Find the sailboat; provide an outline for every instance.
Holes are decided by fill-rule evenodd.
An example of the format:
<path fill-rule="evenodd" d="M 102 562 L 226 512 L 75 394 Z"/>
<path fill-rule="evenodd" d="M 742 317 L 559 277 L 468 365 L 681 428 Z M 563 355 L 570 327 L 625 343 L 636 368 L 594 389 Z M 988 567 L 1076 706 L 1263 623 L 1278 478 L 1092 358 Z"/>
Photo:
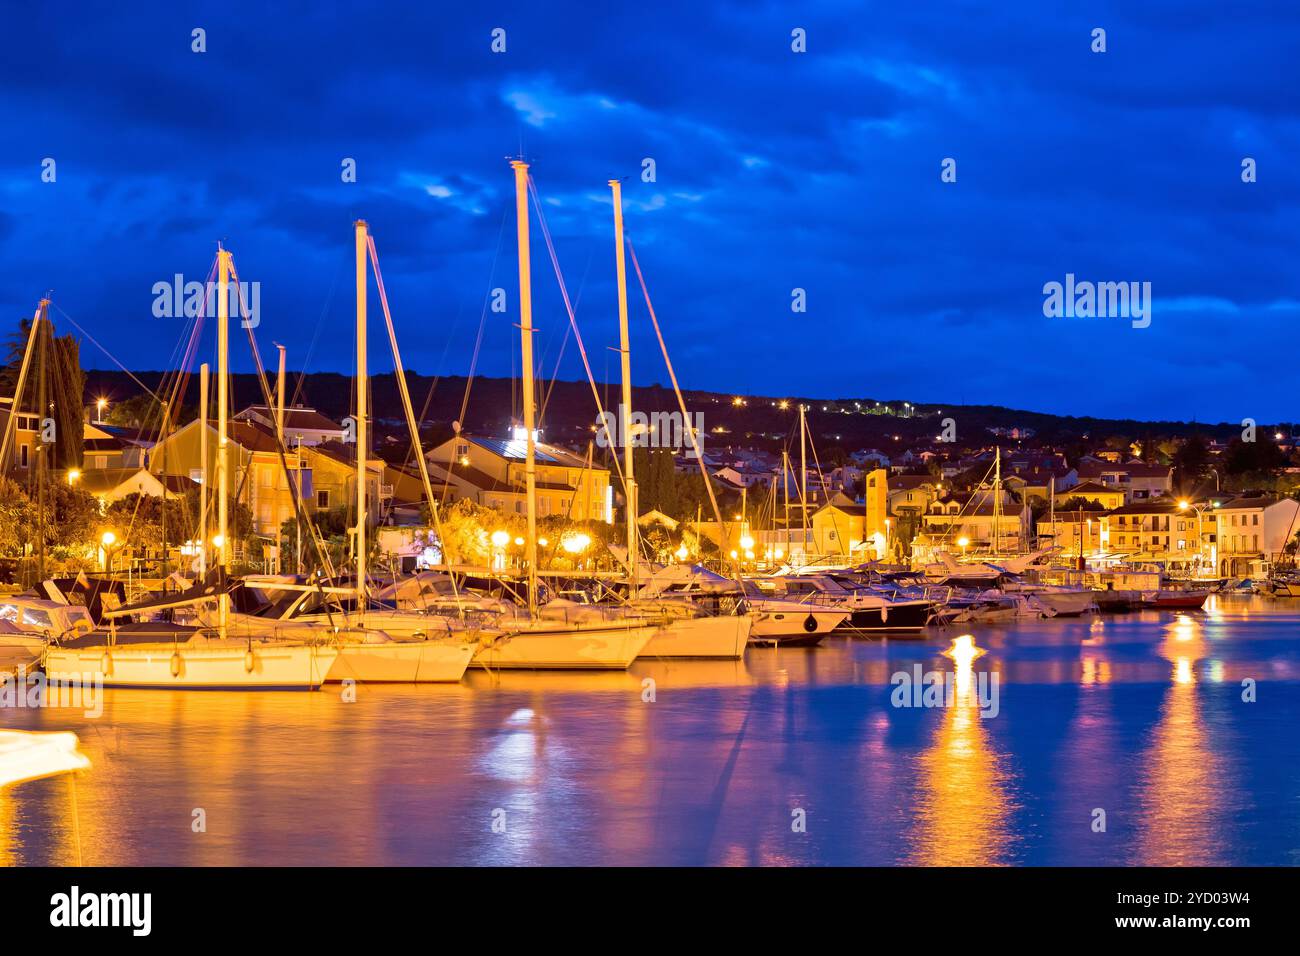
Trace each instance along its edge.
<path fill-rule="evenodd" d="M 631 601 L 626 611 L 658 618 L 658 627 L 640 655 L 647 658 L 698 658 L 741 659 L 748 641 L 753 619 L 733 608 L 729 614 L 709 609 L 692 602 L 644 599 Z M 630 423 L 632 404 L 632 386 L 630 364 L 630 341 L 626 286 L 626 272 L 621 191 L 621 181 L 609 180 L 613 201 L 621 366 L 620 433 L 623 437 L 623 469 L 625 496 L 628 595 L 636 595 L 639 559 L 638 506 Z"/>
<path fill-rule="evenodd" d="M 301 602 L 295 605 L 300 620 L 322 623 L 333 614 L 343 613 L 356 630 L 343 633 L 333 642 L 339 654 L 327 678 L 332 681 L 353 680 L 364 682 L 460 682 L 478 646 L 477 635 L 456 627 L 449 620 L 371 606 L 367 575 L 367 462 L 369 451 L 367 339 L 367 259 L 373 252 L 365 220 L 354 222 L 356 281 L 357 429 L 355 575 L 352 614 L 348 615 L 341 599 L 324 596 L 323 605 L 311 610 Z M 397 374 L 413 432 L 412 441 L 418 440 L 395 337 L 391 337 Z M 416 456 L 423 472 L 423 455 Z"/>
<path fill-rule="evenodd" d="M 590 619 L 571 619 L 566 609 L 543 613 L 538 608 L 535 398 L 532 334 L 528 185 L 528 164 L 519 159 L 510 163 L 515 173 L 522 370 L 523 426 L 525 437 L 525 494 L 527 506 L 527 532 L 525 542 L 525 559 L 527 567 L 527 615 L 501 621 L 507 632 L 500 640 L 485 643 L 474 656 L 472 665 L 490 669 L 625 669 L 639 656 L 659 628 L 656 622 L 639 615 L 616 614 Z"/>
<path fill-rule="evenodd" d="M 228 532 L 228 367 L 229 283 L 232 269 L 231 252 L 218 249 L 218 491 L 219 537 L 216 541 L 218 564 L 215 580 L 175 595 L 105 613 L 109 626 L 81 636 L 52 640 L 43 657 L 47 678 L 69 683 L 95 683 L 110 687 L 198 689 L 280 689 L 307 690 L 319 688 L 335 661 L 338 650 L 324 643 L 285 641 L 264 633 L 231 638 L 228 627 L 230 597 L 227 574 L 230 552 Z M 118 624 L 134 616 L 153 616 L 184 607 L 198 607 L 217 604 L 217 628 L 213 629 L 154 619 Z"/>

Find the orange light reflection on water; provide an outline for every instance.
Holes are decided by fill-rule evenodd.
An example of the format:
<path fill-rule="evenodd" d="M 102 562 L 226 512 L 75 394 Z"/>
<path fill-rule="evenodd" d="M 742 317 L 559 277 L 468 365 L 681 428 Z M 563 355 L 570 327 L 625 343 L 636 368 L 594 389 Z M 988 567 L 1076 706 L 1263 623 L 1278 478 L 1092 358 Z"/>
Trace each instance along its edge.
<path fill-rule="evenodd" d="M 1008 794 L 1009 779 L 1005 757 L 993 749 L 981 716 L 973 662 L 985 653 L 967 634 L 955 640 L 946 655 L 954 661 L 954 671 L 946 677 L 956 680 L 954 706 L 945 707 L 931 742 L 919 758 L 915 829 L 911 835 L 912 850 L 905 862 L 917 865 L 944 866 L 996 865 L 1006 861 L 1014 839 L 1008 823 L 1013 806 Z"/>

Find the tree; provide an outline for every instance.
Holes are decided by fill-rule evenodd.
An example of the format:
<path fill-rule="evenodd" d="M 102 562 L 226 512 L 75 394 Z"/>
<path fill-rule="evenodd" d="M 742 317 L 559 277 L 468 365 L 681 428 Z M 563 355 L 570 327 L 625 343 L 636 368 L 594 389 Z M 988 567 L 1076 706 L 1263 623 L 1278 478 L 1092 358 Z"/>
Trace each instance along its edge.
<path fill-rule="evenodd" d="M 79 362 L 79 344 L 73 336 L 53 337 L 53 325 L 47 319 L 35 345 L 19 407 L 53 419 L 55 423 L 55 438 L 50 463 L 54 469 L 81 467 L 83 440 L 82 420 L 85 378 Z M 10 336 L 7 361 L 0 373 L 0 395 L 14 396 L 32 326 L 31 319 L 20 320 L 16 334 Z M 42 372 L 44 377 L 46 407 L 41 409 Z"/>
<path fill-rule="evenodd" d="M 19 556 L 23 554 L 30 540 L 30 530 L 34 524 L 34 508 L 29 498 L 19 484 L 0 475 L 0 556 Z"/>
<path fill-rule="evenodd" d="M 1194 435 L 1181 445 L 1173 457 L 1173 483 L 1176 489 L 1191 490 L 1203 481 L 1210 471 L 1210 457 L 1208 444 L 1204 436 Z"/>
<path fill-rule="evenodd" d="M 1225 473 L 1229 475 L 1239 475 L 1251 473 L 1271 473 L 1286 466 L 1288 462 L 1287 456 L 1274 444 L 1268 441 L 1245 442 L 1234 438 L 1230 443 L 1223 457 Z"/>

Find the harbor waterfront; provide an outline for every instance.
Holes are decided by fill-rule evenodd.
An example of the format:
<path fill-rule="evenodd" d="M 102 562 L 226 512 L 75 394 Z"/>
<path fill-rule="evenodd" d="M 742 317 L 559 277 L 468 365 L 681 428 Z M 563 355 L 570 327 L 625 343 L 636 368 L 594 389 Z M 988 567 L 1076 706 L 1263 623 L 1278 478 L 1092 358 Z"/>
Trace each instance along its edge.
<path fill-rule="evenodd" d="M 901 638 L 828 637 L 818 648 L 750 647 L 741 661 L 637 660 L 626 673 L 468 672 L 463 684 L 329 686 L 319 693 L 102 690 L 102 717 L 67 708 L 0 708 L 0 730 L 75 731 L 91 769 L 0 790 L 0 865 L 566 865 L 1295 865 L 1300 859 L 1300 749 L 1300 601 L 1214 593 L 1201 611 L 1160 611 L 935 627 Z M 954 686 L 950 705 L 918 706 L 906 684 L 918 669 Z M 997 693 L 996 709 L 981 707 L 987 691 Z"/>

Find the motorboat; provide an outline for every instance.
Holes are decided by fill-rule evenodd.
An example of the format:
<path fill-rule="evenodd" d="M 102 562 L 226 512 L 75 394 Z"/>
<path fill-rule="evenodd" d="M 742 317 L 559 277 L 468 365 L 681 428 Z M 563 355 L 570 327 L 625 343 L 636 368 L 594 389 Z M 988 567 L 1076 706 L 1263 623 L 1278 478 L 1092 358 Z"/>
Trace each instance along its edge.
<path fill-rule="evenodd" d="M 901 632 L 923 630 L 936 609 L 935 601 L 918 598 L 900 598 L 888 595 L 848 574 L 827 573 L 790 575 L 750 580 L 766 594 L 811 605 L 847 609 L 851 613 L 837 628 L 841 631 L 860 633 L 892 631 Z"/>
<path fill-rule="evenodd" d="M 25 594 L 0 596 L 0 673 L 24 671 L 34 667 L 39 661 L 48 642 L 52 639 L 88 633 L 94 629 L 95 623 L 88 610 L 82 606 L 69 604 Z"/>

